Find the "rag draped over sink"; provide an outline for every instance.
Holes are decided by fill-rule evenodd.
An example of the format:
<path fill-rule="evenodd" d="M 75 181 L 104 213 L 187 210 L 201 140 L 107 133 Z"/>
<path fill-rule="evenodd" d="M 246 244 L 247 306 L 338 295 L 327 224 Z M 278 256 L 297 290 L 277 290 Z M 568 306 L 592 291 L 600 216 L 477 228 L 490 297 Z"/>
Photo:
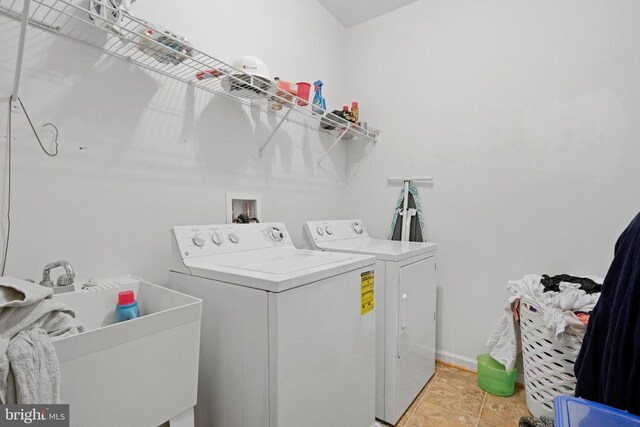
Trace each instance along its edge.
<path fill-rule="evenodd" d="M 51 337 L 63 337 L 78 334 L 86 329 L 75 318 L 75 313 L 66 305 L 53 298 L 53 290 L 24 280 L 8 277 L 0 277 L 0 404 L 44 404 L 59 403 L 60 368 Z"/>
<path fill-rule="evenodd" d="M 631 412 L 640 415 L 640 214 L 638 214 L 616 242 L 614 259 L 604 281 L 601 295 L 591 315 L 581 350 L 575 364 L 575 372 L 577 380 L 576 396 Z"/>

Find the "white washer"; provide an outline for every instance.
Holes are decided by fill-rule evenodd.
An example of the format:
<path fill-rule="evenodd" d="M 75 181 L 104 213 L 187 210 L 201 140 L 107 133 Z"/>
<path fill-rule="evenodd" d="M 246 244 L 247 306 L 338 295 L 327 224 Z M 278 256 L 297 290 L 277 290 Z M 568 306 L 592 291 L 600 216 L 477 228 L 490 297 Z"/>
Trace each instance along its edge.
<path fill-rule="evenodd" d="M 363 291 L 375 266 L 375 257 L 350 254 L 325 253 L 295 249 L 284 224 L 274 223 L 174 227 L 170 287 L 203 299 L 203 309 L 198 400 L 195 423 L 203 427 L 304 427 L 319 426 L 368 427 L 375 424 L 375 313 L 362 308 Z"/>
<path fill-rule="evenodd" d="M 375 268 L 376 328 L 377 333 L 376 352 L 376 417 L 390 424 L 396 423 L 435 372 L 436 306 L 436 245 L 431 243 L 405 242 L 370 238 L 361 220 L 337 220 L 333 221 L 308 221 L 304 227 L 305 238 L 313 248 L 325 251 L 375 255 L 377 259 Z"/>

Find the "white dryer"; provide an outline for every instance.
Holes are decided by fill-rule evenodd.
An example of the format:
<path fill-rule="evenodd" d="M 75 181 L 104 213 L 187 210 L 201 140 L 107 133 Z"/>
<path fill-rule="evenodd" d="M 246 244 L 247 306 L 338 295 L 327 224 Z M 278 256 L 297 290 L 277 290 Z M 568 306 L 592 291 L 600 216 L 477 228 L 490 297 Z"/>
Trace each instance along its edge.
<path fill-rule="evenodd" d="M 366 303 L 373 289 L 372 279 L 375 257 L 351 254 L 325 253 L 295 248 L 283 223 L 193 226 L 174 227 L 170 287 L 202 299 L 203 306 L 198 399 L 196 410 L 196 424 L 203 427 L 305 427 L 320 426 L 369 427 L 375 424 L 375 309 Z"/>
<path fill-rule="evenodd" d="M 336 220 L 332 221 L 308 221 L 304 227 L 305 240 L 314 248 L 324 251 L 372 255 L 376 256 L 375 282 L 376 328 L 377 333 L 376 348 L 376 417 L 390 424 L 396 423 L 435 372 L 436 308 L 436 245 L 432 243 L 404 242 L 370 238 L 361 220 Z"/>

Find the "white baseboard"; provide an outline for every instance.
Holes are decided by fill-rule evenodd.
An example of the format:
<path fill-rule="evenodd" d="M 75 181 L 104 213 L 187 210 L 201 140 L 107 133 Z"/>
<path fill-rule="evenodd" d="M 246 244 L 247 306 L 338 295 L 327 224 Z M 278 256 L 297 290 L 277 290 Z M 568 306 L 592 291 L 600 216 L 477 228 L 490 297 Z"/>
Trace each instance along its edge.
<path fill-rule="evenodd" d="M 436 351 L 436 359 L 440 361 L 452 364 L 466 368 L 473 371 L 477 371 L 477 363 L 476 359 L 466 357 L 443 351 Z"/>
<path fill-rule="evenodd" d="M 443 362 L 448 363 L 462 367 L 466 368 L 474 372 L 477 372 L 477 360 L 463 356 L 443 351 L 436 351 L 436 359 Z M 516 378 L 516 382 L 524 385 L 524 376 L 523 372 L 518 371 Z"/>

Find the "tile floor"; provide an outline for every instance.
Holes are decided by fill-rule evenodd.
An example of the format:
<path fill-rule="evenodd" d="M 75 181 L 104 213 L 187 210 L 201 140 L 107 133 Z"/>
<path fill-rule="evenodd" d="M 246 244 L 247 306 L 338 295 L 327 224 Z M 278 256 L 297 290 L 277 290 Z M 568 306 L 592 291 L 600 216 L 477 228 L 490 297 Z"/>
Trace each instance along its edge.
<path fill-rule="evenodd" d="M 517 427 L 521 416 L 526 416 L 530 415 L 526 405 L 524 389 L 520 386 L 516 387 L 516 392 L 513 396 L 505 398 L 494 396 L 483 391 L 477 385 L 475 373 L 462 370 L 453 367 L 437 364 L 436 373 L 412 404 L 400 420 L 397 425 L 404 427 L 456 427 L 460 426 L 485 427 Z"/>

